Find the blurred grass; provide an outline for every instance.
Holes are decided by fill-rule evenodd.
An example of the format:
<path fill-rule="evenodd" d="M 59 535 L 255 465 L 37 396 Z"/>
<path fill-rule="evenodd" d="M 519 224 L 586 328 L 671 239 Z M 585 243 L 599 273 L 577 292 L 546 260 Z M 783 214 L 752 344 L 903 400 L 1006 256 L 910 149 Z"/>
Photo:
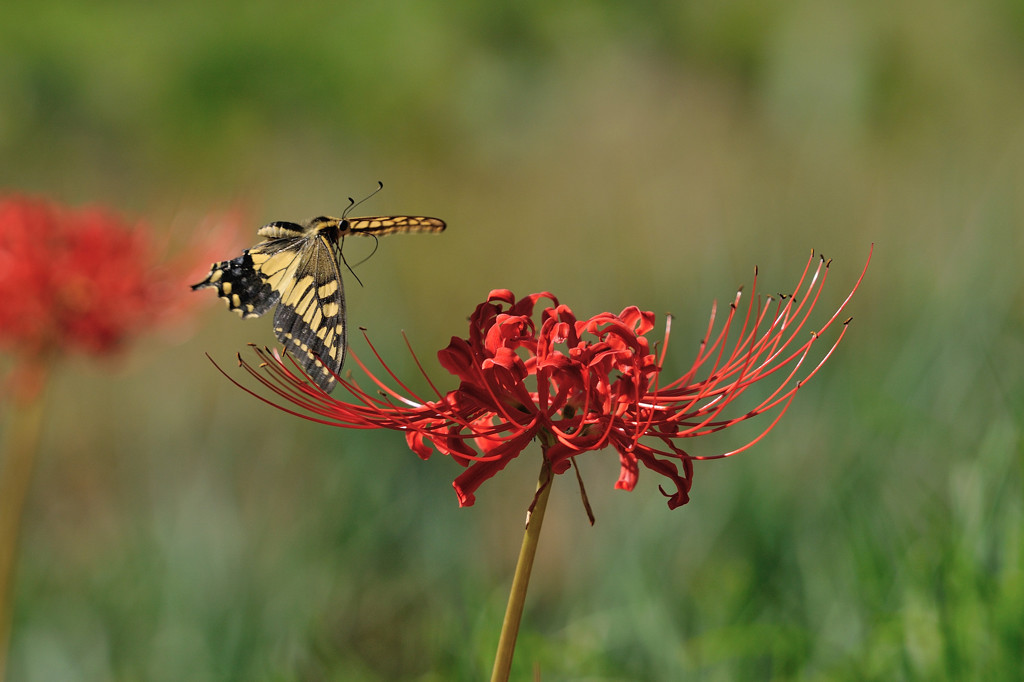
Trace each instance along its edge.
<path fill-rule="evenodd" d="M 599 521 L 589 529 L 571 480 L 557 481 L 513 671 L 523 679 L 537 667 L 543 679 L 698 679 L 913 680 L 1018 679 L 1024 642 L 1024 536 L 1022 508 L 1022 216 L 1024 209 L 1024 9 L 1011 0 L 853 5 L 737 1 L 725 3 L 384 3 L 346 8 L 262 3 L 49 3 L 4 7 L 0 45 L 0 185 L 133 211 L 159 229 L 206 210 L 239 204 L 253 223 L 334 213 L 384 180 L 367 212 L 438 214 L 450 223 L 444 236 L 389 238 L 349 285 L 350 323 L 366 327 L 395 368 L 411 373 L 399 333 L 403 328 L 439 383 L 446 381 L 433 358 L 489 289 L 551 290 L 583 316 L 631 305 L 676 315 L 670 363 L 687 366 L 712 300 L 726 301 L 759 264 L 764 291 L 788 289 L 812 246 L 835 258 L 828 302 L 838 304 L 875 241 L 875 261 L 853 306 L 850 336 L 769 438 L 734 460 L 698 465 L 691 505 L 670 513 L 648 474 L 633 495 L 613 491 L 615 455 L 580 462 Z M 213 302 L 194 338 L 154 338 L 118 368 L 66 362 L 50 390 L 51 420 L 28 509 L 18 587 L 11 680 L 285 680 L 480 679 L 489 668 L 538 462 L 531 452 L 481 489 L 476 507 L 459 510 L 449 483 L 460 469 L 443 457 L 420 463 L 394 434 L 339 432 L 292 420 L 240 394 L 207 364 L 203 351 L 227 365 L 247 341 L 270 342 L 267 321 L 240 323 Z"/>

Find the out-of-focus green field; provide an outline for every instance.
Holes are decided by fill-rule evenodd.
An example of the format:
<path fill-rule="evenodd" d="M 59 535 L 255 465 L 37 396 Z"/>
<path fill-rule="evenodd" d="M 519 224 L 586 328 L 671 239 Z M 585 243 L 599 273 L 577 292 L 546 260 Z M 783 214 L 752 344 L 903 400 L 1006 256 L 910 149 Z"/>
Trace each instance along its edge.
<path fill-rule="evenodd" d="M 821 309 L 838 306 L 876 243 L 869 275 L 849 310 L 855 319 L 842 346 L 767 439 L 736 458 L 697 464 L 691 504 L 670 512 L 646 469 L 635 493 L 612 491 L 618 465 L 614 451 L 587 455 L 579 462 L 598 521 L 590 528 L 572 476 L 556 479 L 515 659 L 513 678 L 553 680 L 1018 680 L 1024 663 L 1024 532 L 1021 425 L 1024 407 L 1024 6 L 1016 0 L 853 4 L 736 1 L 724 3 L 398 2 L 343 4 L 56 2 L 4 6 L 0 23 L 0 189 L 45 195 L 72 204 L 103 202 L 164 230 L 189 230 L 210 210 L 239 207 L 251 224 L 337 213 L 384 181 L 365 212 L 437 215 L 450 223 L 445 235 L 389 237 L 348 283 L 350 325 L 364 327 L 398 373 L 414 374 L 399 332 L 404 331 L 442 389 L 454 385 L 433 359 L 490 289 L 551 290 L 583 317 L 632 305 L 675 316 L 669 363 L 677 373 L 689 365 L 713 300 L 727 301 L 758 265 L 765 292 L 790 288 L 812 247 L 835 259 Z M 114 365 L 70 359 L 58 367 L 47 394 L 49 419 L 23 525 L 10 682 L 482 679 L 488 674 L 539 460 L 533 449 L 481 488 L 476 506 L 459 510 L 450 482 L 462 469 L 445 457 L 417 460 L 398 433 L 346 432 L 292 419 L 242 394 L 215 371 L 203 352 L 230 366 L 247 342 L 271 343 L 269 320 L 240 321 L 204 290 L 201 314 L 190 328 L 146 335 L 131 356 Z M 689 443 L 693 455 L 711 454 L 743 443 L 750 431 Z M 352 242 L 345 252 L 354 264 L 373 244 Z"/>

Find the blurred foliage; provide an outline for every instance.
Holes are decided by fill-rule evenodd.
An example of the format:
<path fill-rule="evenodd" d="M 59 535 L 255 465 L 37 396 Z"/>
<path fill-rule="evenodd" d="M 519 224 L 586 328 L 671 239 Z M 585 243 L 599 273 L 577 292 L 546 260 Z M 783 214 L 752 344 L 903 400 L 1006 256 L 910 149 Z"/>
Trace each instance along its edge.
<path fill-rule="evenodd" d="M 399 333 L 403 328 L 437 383 L 448 381 L 432 358 L 490 289 L 552 290 L 582 316 L 631 305 L 676 315 L 669 363 L 686 368 L 713 298 L 724 302 L 759 264 L 764 291 L 788 289 L 812 246 L 835 258 L 827 294 L 838 305 L 875 241 L 876 258 L 851 310 L 855 320 L 846 341 L 769 437 L 736 459 L 699 464 L 690 505 L 670 513 L 649 475 L 632 495 L 613 491 L 615 455 L 580 462 L 598 524 L 589 529 L 572 480 L 556 482 L 513 672 L 546 680 L 695 679 L 912 680 L 1017 679 L 1024 645 L 1023 372 L 1024 5 L 1015 0 L 873 3 L 752 2 L 396 2 L 334 4 L 61 2 L 5 5 L 0 41 L 0 185 L 73 203 L 104 202 L 173 232 L 224 206 L 241 207 L 253 224 L 337 212 L 384 180 L 386 190 L 363 207 L 369 213 L 425 213 L 449 220 L 445 235 L 389 237 L 348 282 L 351 324 L 365 327 L 400 375 L 415 372 Z M 232 388 L 204 359 L 205 351 L 227 366 L 246 343 L 272 340 L 267 320 L 239 322 L 211 298 L 202 325 L 157 337 L 119 367 L 64 364 L 49 390 L 50 420 L 26 517 L 14 633 L 12 681 L 481 679 L 488 672 L 538 462 L 527 455 L 481 489 L 476 507 L 459 510 L 449 482 L 461 470 L 443 457 L 420 463 L 393 434 L 339 432 L 278 414 Z M 736 442 L 728 435 L 692 450 L 705 455 Z M 348 243 L 355 264 L 373 246 Z"/>

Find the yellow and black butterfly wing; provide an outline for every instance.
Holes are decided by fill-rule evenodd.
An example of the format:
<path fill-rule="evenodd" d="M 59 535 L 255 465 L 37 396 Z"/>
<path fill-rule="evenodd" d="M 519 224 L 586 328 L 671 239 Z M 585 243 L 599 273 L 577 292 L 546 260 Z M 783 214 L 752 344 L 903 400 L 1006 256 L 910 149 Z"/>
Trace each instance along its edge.
<path fill-rule="evenodd" d="M 191 286 L 193 290 L 208 287 L 216 288 L 220 298 L 225 300 L 229 308 L 244 318 L 258 317 L 266 312 L 280 300 L 281 294 L 280 282 L 284 280 L 286 271 L 298 258 L 305 241 L 303 236 L 265 241 L 244 252 L 240 257 L 214 264 L 206 278 L 201 282 Z M 281 273 L 272 280 L 269 274 Z"/>
<path fill-rule="evenodd" d="M 244 318 L 258 317 L 277 304 L 274 320 L 275 335 L 309 376 L 327 392 L 334 386 L 333 374 L 340 371 L 345 352 L 344 295 L 338 264 L 337 240 L 317 224 L 301 225 L 280 220 L 260 227 L 258 235 L 268 238 L 234 259 L 214 264 L 207 278 L 191 288 L 215 287 L 231 309 Z"/>
<path fill-rule="evenodd" d="M 424 232 L 435 233 L 444 231 L 446 227 L 445 222 L 436 218 L 421 216 L 376 216 L 372 217 L 346 218 L 349 232 L 368 234 L 379 236 L 395 233 L 409 233 Z"/>
<path fill-rule="evenodd" d="M 280 284 L 280 301 L 274 316 L 274 331 L 278 339 L 292 355 L 303 370 L 325 391 L 330 392 L 335 382 L 334 375 L 340 373 L 347 347 L 344 292 L 339 267 L 338 244 L 326 233 L 311 233 L 303 245 L 293 266 L 286 268 Z"/>

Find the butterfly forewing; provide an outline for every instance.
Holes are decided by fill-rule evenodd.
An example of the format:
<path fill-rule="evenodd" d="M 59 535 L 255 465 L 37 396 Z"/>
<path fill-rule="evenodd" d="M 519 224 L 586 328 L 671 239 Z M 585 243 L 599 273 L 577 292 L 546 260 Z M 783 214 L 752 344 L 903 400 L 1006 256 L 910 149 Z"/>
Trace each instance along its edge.
<path fill-rule="evenodd" d="M 434 218 L 418 216 L 379 216 L 373 217 L 347 218 L 350 231 L 354 233 L 365 233 L 379 236 L 401 232 L 442 232 L 447 225 L 442 220 Z"/>
<path fill-rule="evenodd" d="M 442 232 L 446 227 L 443 220 L 421 216 L 380 216 L 355 218 L 317 217 L 302 225 L 285 221 L 270 222 L 257 231 L 264 240 L 235 259 L 214 264 L 207 278 L 191 288 L 215 287 L 231 309 L 246 317 L 258 317 L 278 303 L 274 318 L 274 334 L 292 355 L 300 367 L 326 392 L 331 390 L 344 361 L 347 347 L 344 292 L 340 269 L 342 239 L 347 233 L 379 236 L 401 232 Z"/>

